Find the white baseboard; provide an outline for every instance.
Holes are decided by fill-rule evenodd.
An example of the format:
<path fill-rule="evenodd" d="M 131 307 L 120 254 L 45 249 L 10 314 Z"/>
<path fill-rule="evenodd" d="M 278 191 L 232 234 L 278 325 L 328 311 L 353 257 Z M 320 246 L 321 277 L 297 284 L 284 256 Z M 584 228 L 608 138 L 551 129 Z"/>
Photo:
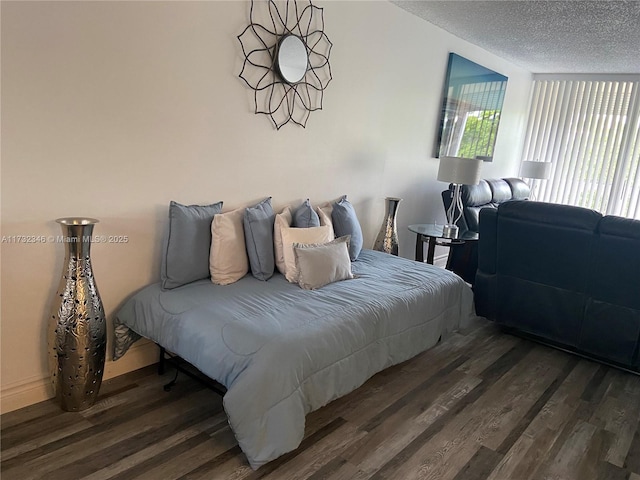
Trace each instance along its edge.
<path fill-rule="evenodd" d="M 44 377 L 32 377 L 4 386 L 0 393 L 0 413 L 5 413 L 52 398 L 54 394 L 49 375 Z M 139 340 L 118 362 L 108 361 L 105 365 L 103 381 L 138 369 L 158 362 L 158 347 L 153 343 L 146 340 Z"/>
<path fill-rule="evenodd" d="M 49 377 L 32 377 L 8 385 L 3 387 L 0 393 L 0 413 L 6 413 L 53 397 L 53 388 L 49 381 Z"/>

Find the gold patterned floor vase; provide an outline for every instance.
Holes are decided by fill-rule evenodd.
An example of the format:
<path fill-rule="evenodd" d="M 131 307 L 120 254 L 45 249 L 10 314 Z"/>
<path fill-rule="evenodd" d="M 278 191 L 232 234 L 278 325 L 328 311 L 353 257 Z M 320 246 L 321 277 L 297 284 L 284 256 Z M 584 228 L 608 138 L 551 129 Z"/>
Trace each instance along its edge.
<path fill-rule="evenodd" d="M 402 199 L 393 197 L 388 197 L 385 199 L 386 205 L 386 210 L 382 225 L 374 244 L 374 250 L 385 252 L 394 255 L 398 256 L 398 238 L 396 220 L 397 211 L 399 204 Z"/>
<path fill-rule="evenodd" d="M 90 256 L 91 238 L 94 226 L 99 220 L 88 218 L 61 218 L 56 220 L 62 227 L 66 253 L 62 275 L 53 304 L 49 321 L 48 344 L 51 379 L 57 400 L 64 411 L 79 411 L 90 407 L 96 400 L 101 383 L 104 369 L 106 348 L 106 324 L 103 306 L 93 275 Z"/>

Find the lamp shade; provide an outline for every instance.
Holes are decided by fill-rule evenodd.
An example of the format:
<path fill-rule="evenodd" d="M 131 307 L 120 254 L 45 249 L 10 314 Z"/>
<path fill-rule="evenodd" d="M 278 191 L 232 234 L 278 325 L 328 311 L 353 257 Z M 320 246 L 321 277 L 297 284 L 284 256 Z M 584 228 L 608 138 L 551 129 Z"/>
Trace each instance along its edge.
<path fill-rule="evenodd" d="M 521 169 L 520 173 L 521 177 L 525 178 L 538 179 L 548 179 L 550 175 L 551 166 L 551 162 L 527 161 L 523 161 L 521 165 Z"/>
<path fill-rule="evenodd" d="M 483 160 L 458 157 L 441 157 L 440 160 L 437 180 L 439 181 L 463 185 L 474 185 L 479 183 L 480 179 L 480 172 Z"/>

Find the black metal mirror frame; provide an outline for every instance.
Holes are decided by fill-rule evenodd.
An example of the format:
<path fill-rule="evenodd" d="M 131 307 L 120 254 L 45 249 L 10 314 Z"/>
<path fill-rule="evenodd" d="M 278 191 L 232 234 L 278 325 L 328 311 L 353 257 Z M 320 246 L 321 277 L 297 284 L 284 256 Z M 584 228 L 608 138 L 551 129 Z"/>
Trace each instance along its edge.
<path fill-rule="evenodd" d="M 245 58 L 239 76 L 254 92 L 255 114 L 267 114 L 277 129 L 290 122 L 305 128 L 310 112 L 322 109 L 324 91 L 332 79 L 329 57 L 332 44 L 324 31 L 323 9 L 313 5 L 311 1 L 303 2 L 304 8 L 299 7 L 297 0 L 287 0 L 279 7 L 274 0 L 252 2 L 250 12 L 250 23 L 238 37 Z M 278 51 L 282 41 L 292 34 L 301 40 L 307 51 L 307 70 L 299 81 L 284 78 L 278 63 Z M 256 4 L 267 7 L 271 25 L 267 27 L 258 23 L 254 8 Z"/>

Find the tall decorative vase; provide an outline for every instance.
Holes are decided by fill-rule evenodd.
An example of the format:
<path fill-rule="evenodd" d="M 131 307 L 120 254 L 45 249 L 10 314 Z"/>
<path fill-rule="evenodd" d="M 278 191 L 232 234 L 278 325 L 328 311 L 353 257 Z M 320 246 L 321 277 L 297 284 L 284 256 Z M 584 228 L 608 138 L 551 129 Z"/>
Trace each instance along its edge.
<path fill-rule="evenodd" d="M 374 244 L 374 250 L 385 252 L 394 255 L 398 256 L 398 239 L 396 221 L 396 216 L 399 203 L 403 199 L 391 197 L 385 199 L 386 203 L 385 216 L 380 230 Z"/>
<path fill-rule="evenodd" d="M 95 282 L 91 264 L 90 251 L 93 228 L 98 220 L 90 218 L 60 218 L 55 221 L 61 225 L 66 252 L 62 275 L 49 319 L 49 330 L 48 341 L 51 379 L 54 388 L 56 399 L 64 411 L 79 411 L 90 407 L 96 400 L 101 383 L 104 369 L 106 348 L 106 323 L 102 302 Z"/>

